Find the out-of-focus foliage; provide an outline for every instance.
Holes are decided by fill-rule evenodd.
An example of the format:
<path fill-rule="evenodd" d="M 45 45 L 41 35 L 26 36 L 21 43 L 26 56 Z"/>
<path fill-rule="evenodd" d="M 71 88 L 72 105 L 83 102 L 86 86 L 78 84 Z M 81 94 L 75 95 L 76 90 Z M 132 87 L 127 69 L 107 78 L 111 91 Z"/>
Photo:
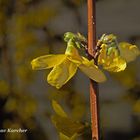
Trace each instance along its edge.
<path fill-rule="evenodd" d="M 75 8 L 78 6 L 79 6 L 84 2 L 86 1 L 84 0 L 61 0 L 65 3 L 64 4 L 68 6 L 68 7 Z"/>
<path fill-rule="evenodd" d="M 58 102 L 67 102 L 65 103 L 68 108 L 70 108 L 69 111 L 70 109 L 70 114 L 71 118 L 75 120 L 76 121 L 83 120 L 84 115 L 85 117 L 86 111 L 86 104 L 85 99 L 83 95 L 80 94 L 82 93 L 78 93 L 68 88 L 65 88 L 62 90 L 61 91 L 56 89 L 52 89 L 52 87 L 49 88 L 51 88 L 50 93 L 52 93 L 48 95 L 49 100 L 56 100 Z"/>
<path fill-rule="evenodd" d="M 60 140 L 76 140 L 77 138 L 77 134 L 75 134 L 71 137 L 69 137 L 65 135 L 62 133 L 58 134 L 60 135 Z"/>
<path fill-rule="evenodd" d="M 122 96 L 122 101 L 130 104 L 132 108 L 132 117 L 131 115 L 132 120 L 132 124 L 133 132 L 131 132 L 131 134 L 134 140 L 137 139 L 139 140 L 140 124 L 140 89 L 139 72 L 139 58 L 138 60 L 129 64 L 128 65 L 126 70 L 119 73 L 111 73 L 111 75 L 116 82 L 117 80 L 121 87 L 122 86 L 126 88 L 125 95 Z M 134 55 L 134 57 L 132 56 L 129 60 L 131 60 L 132 57 L 134 58 L 136 57 Z M 125 54 L 128 55 L 128 53 Z M 137 138 L 134 138 L 135 137 Z"/>
<path fill-rule="evenodd" d="M 140 115 L 140 99 L 136 101 L 134 105 L 133 110 L 135 113 L 139 113 Z"/>
<path fill-rule="evenodd" d="M 56 114 L 52 116 L 52 120 L 58 131 L 60 136 L 60 140 L 75 140 L 78 135 L 82 134 L 88 125 L 86 124 L 88 123 L 83 124 L 85 123 L 81 123 L 78 121 L 72 120 L 66 113 L 62 108 L 57 102 L 53 100 L 52 103 L 53 108 Z"/>
<path fill-rule="evenodd" d="M 125 70 L 120 72 L 121 73 L 114 73 L 112 74 L 113 78 L 114 78 L 118 81 L 123 85 L 130 88 L 131 87 L 135 86 L 137 83 L 136 78 L 138 70 L 137 71 L 136 67 L 134 63 L 130 63 L 132 64 L 129 64 Z"/>
<path fill-rule="evenodd" d="M 4 97 L 8 96 L 9 90 L 10 90 L 8 84 L 6 83 L 7 82 L 3 80 L 3 82 L 1 79 L 0 84 L 0 94 L 1 98 L 6 98 Z"/>
<path fill-rule="evenodd" d="M 133 140 L 140 140 L 140 137 L 136 137 L 138 138 L 134 138 Z"/>
<path fill-rule="evenodd" d="M 32 0 L 17 0 L 13 1 L 7 0 L 0 0 L 0 111 L 1 109 L 0 117 L 1 115 L 0 122 L 1 120 L 0 127 L 1 129 L 5 128 L 6 129 L 10 128 L 15 129 L 26 129 L 29 131 L 26 133 L 1 133 L 0 138 L 2 140 L 25 140 L 30 139 L 28 132 L 32 138 L 36 136 L 37 139 L 45 139 L 45 134 L 41 131 L 36 134 L 36 131 L 38 131 L 38 128 L 42 129 L 40 125 L 36 120 L 36 116 L 38 105 L 38 101 L 33 94 L 29 87 L 31 86 L 33 81 L 36 77 L 31 71 L 29 63 L 32 58 L 33 57 L 49 51 L 49 48 L 45 38 L 47 36 L 44 30 L 47 23 L 50 19 L 56 15 L 56 9 L 46 4 L 42 1 Z M 39 32 L 44 36 L 41 40 Z"/>
<path fill-rule="evenodd" d="M 51 139 L 48 130 L 43 128 L 44 122 L 40 124 L 40 121 L 44 116 L 45 120 L 49 120 L 51 112 L 49 109 L 44 111 L 40 115 L 40 100 L 37 96 L 41 97 L 42 91 L 37 90 L 38 94 L 33 92 L 37 89 L 34 86 L 32 90 L 32 85 L 38 81 L 38 74 L 32 71 L 30 66 L 30 62 L 35 56 L 39 56 L 54 51 L 53 48 L 56 44 L 61 44 L 59 35 L 55 37 L 55 33 L 50 30 L 47 26 L 48 22 L 58 15 L 61 8 L 61 6 L 67 5 L 69 8 L 69 4 L 72 3 L 75 10 L 81 5 L 83 1 L 79 0 L 73 1 L 62 1 L 62 5 L 58 7 L 43 0 L 17 0 L 13 1 L 7 0 L 0 0 L 0 117 L 0 128 L 9 129 L 7 128 L 18 129 L 20 128 L 29 130 L 25 133 L 1 133 L 0 138 L 2 140 L 28 140 L 32 139 L 37 140 L 44 140 Z M 69 98 L 73 98 L 69 101 L 71 102 L 67 101 L 66 107 L 71 110 L 71 118 L 75 121 L 82 120 L 85 112 L 85 102 L 84 97 L 80 95 L 78 99 L 79 94 L 76 93 L 71 91 L 66 88 L 64 91 L 57 92 L 53 88 L 49 88 L 50 90 L 44 92 L 46 98 L 45 102 L 45 106 L 49 105 L 49 100 L 55 99 L 62 100 L 62 98 L 68 99 Z M 57 49 L 59 50 L 63 50 L 63 46 Z M 46 123 L 44 127 L 48 127 L 48 123 Z M 47 112 L 47 116 L 44 115 L 44 112 Z M 75 139 L 75 135 L 71 138 L 74 140 Z M 39 120 L 38 122 L 38 117 L 43 117 Z M 62 93 L 66 93 L 65 95 Z M 79 112 L 78 114 L 77 109 Z"/>
<path fill-rule="evenodd" d="M 5 120 L 4 124 L 3 125 L 4 128 L 16 129 L 20 129 L 19 128 L 23 129 L 21 122 L 20 122 L 17 120 L 16 120 L 13 122 L 12 122 L 9 120 Z M 26 140 L 27 137 L 26 136 L 24 133 L 14 133 L 16 134 L 12 133 L 7 133 L 6 137 L 5 135 L 6 139 L 11 140 L 17 140 L 21 139 L 22 140 Z"/>

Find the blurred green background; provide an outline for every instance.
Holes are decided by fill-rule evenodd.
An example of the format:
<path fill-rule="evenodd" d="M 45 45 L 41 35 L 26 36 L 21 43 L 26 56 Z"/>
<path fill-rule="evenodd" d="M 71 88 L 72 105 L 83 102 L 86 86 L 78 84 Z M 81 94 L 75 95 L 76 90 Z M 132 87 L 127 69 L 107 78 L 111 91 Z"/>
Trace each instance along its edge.
<path fill-rule="evenodd" d="M 59 140 L 58 132 L 51 120 L 51 117 L 54 113 L 51 103 L 52 99 L 60 103 L 60 104 L 73 120 L 84 123 L 86 122 L 90 123 L 89 94 L 89 81 L 87 77 L 81 73 L 79 71 L 74 78 L 59 91 L 47 84 L 46 77 L 49 71 L 32 71 L 30 63 L 33 58 L 43 55 L 53 53 L 63 53 L 66 47 L 63 41 L 63 34 L 68 31 L 75 32 L 75 33 L 79 32 L 87 36 L 87 7 L 86 0 L 0 0 L 0 129 L 17 128 L 28 129 L 27 133 L 0 133 L 0 140 Z M 115 74 L 106 73 L 108 78 L 107 82 L 100 84 L 100 119 L 102 139 L 105 140 L 140 140 L 140 57 L 134 62 L 130 63 L 125 71 Z M 140 10 L 140 0 L 97 0 L 96 6 L 97 12 L 97 34 L 99 38 L 104 33 L 115 33 L 118 37 L 119 41 L 127 41 L 140 46 L 140 20 L 139 16 Z M 91 132 L 88 127 L 79 138 L 79 140 L 91 140 Z"/>

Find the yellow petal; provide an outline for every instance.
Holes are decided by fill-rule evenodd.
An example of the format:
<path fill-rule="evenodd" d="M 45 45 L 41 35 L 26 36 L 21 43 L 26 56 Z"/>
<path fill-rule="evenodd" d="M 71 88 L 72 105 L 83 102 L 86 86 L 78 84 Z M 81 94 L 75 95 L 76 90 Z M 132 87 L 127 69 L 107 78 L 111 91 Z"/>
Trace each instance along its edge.
<path fill-rule="evenodd" d="M 107 49 L 107 45 L 106 44 L 102 44 L 101 47 L 100 53 L 98 57 L 98 64 L 101 65 L 105 63 L 106 63 L 107 51 L 106 53 Z"/>
<path fill-rule="evenodd" d="M 133 45 L 125 42 L 121 42 L 119 45 L 120 53 L 121 51 L 121 56 L 128 62 L 130 62 L 136 59 L 137 56 L 140 55 L 140 51 L 136 45 Z"/>
<path fill-rule="evenodd" d="M 47 55 L 41 56 L 37 58 L 32 60 L 31 65 L 32 65 L 32 69 L 36 70 L 47 69 L 55 66 L 56 65 L 60 65 L 58 64 L 62 63 L 62 60 L 63 62 L 65 58 L 66 60 L 66 55 L 61 54 L 59 55 Z"/>
<path fill-rule="evenodd" d="M 72 56 L 68 56 L 67 59 L 68 59 L 72 62 L 78 65 L 82 63 L 82 58 L 80 57 Z"/>
<path fill-rule="evenodd" d="M 112 72 L 119 72 L 125 70 L 126 66 L 126 62 L 123 58 L 119 57 L 115 58 L 111 60 L 107 63 L 104 64 L 103 67 L 105 70 Z"/>
<path fill-rule="evenodd" d="M 70 140 L 70 138 L 62 133 L 60 132 L 59 134 L 60 140 Z"/>
<path fill-rule="evenodd" d="M 81 71 L 89 77 L 89 78 L 98 82 L 102 82 L 106 80 L 106 78 L 103 72 L 99 69 L 98 68 L 94 63 L 94 61 L 93 60 L 89 61 L 89 60 L 83 57 L 83 65 L 82 63 L 79 67 Z"/>
<path fill-rule="evenodd" d="M 60 140 L 77 140 L 75 139 L 79 136 L 78 135 L 76 132 L 72 137 L 69 137 L 60 132 L 59 134 Z"/>
<path fill-rule="evenodd" d="M 55 126 L 59 132 L 61 132 L 66 135 L 66 136 L 71 137 L 76 133 L 78 134 L 82 134 L 87 126 L 84 124 L 80 122 L 72 120 L 71 118 L 67 117 L 62 117 L 58 115 L 54 115 L 52 116 L 51 117 L 52 121 L 55 125 Z"/>
<path fill-rule="evenodd" d="M 53 108 L 56 114 L 62 117 L 69 117 L 67 115 L 61 106 L 54 100 L 53 99 L 52 104 Z"/>
<path fill-rule="evenodd" d="M 126 67 L 126 62 L 123 58 L 119 56 L 118 50 L 114 48 L 112 49 L 111 47 L 110 53 L 111 54 L 107 55 L 107 45 L 103 44 L 101 47 L 100 56 L 99 54 L 98 60 L 98 64 L 103 66 L 103 70 L 104 69 L 111 72 L 118 72 L 123 71 Z"/>
<path fill-rule="evenodd" d="M 68 57 L 69 59 L 75 63 L 81 63 L 82 59 L 78 52 L 78 50 L 76 49 L 74 45 L 76 45 L 72 42 L 68 42 L 67 48 L 65 52 L 65 53 Z"/>
<path fill-rule="evenodd" d="M 54 86 L 59 89 L 60 88 L 73 77 L 76 72 L 77 68 L 77 65 L 71 62 L 71 61 L 67 59 L 60 64 L 54 67 L 52 71 L 50 73 L 47 78 L 48 83 L 52 85 L 53 86 Z"/>
<path fill-rule="evenodd" d="M 67 45 L 67 50 L 66 48 L 65 54 L 75 56 L 79 55 L 78 51 L 75 47 L 75 43 L 71 41 L 69 41 Z"/>

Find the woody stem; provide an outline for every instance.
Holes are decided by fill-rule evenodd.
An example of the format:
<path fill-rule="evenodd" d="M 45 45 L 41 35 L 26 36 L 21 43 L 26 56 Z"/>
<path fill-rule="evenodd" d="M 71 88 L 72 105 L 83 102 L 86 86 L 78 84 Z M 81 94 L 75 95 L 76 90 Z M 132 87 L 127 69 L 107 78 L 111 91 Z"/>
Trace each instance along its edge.
<path fill-rule="evenodd" d="M 98 103 L 99 105 L 98 98 L 99 95 L 98 90 L 98 83 L 94 82 L 96 81 L 90 80 L 90 101 L 91 115 L 92 131 L 92 140 L 99 140 L 99 110 Z M 87 1 L 88 11 L 88 50 L 89 54 L 93 56 L 94 58 L 94 56 L 96 52 L 95 53 L 96 41 L 96 24 L 95 7 L 95 0 L 89 0 Z"/>

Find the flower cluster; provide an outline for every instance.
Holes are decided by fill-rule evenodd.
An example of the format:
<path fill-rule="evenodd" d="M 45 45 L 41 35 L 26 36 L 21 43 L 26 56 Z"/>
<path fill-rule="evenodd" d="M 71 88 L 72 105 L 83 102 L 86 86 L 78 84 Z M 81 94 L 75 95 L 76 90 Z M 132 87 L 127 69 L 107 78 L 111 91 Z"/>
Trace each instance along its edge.
<path fill-rule="evenodd" d="M 104 69 L 111 72 L 119 72 L 125 70 L 126 67 L 128 62 L 130 62 L 136 59 L 137 56 L 140 55 L 140 52 L 137 46 L 135 45 L 130 44 L 125 42 L 118 43 L 116 36 L 112 34 L 108 35 L 106 35 L 104 34 L 98 42 L 97 45 L 98 43 L 97 47 L 99 47 L 99 51 L 98 62 L 99 65 L 102 65 L 103 69 Z"/>
<path fill-rule="evenodd" d="M 80 55 L 80 51 L 81 52 L 87 53 L 87 46 L 86 48 L 87 43 L 86 39 L 80 34 L 74 34 L 69 32 L 64 35 L 64 41 L 67 42 L 67 47 L 65 53 L 66 54 L 55 54 L 57 55 L 52 54 L 39 57 L 31 61 L 32 69 L 35 70 L 48 69 L 52 68 L 52 70 L 49 74 L 47 78 L 48 83 L 52 85 L 59 89 L 60 88 L 70 80 L 75 74 L 78 68 L 91 79 L 96 81 L 98 82 L 102 82 L 106 80 L 106 78 L 104 74 L 98 67 L 95 63 L 96 59 L 99 66 L 100 64 L 103 68 L 103 69 L 107 70 L 111 72 L 118 72 L 123 70 L 126 68 L 127 62 L 133 61 L 140 53 L 140 52 L 137 47 L 137 46 L 127 43 L 123 42 L 118 44 L 116 37 L 117 36 L 111 35 L 103 35 L 97 43 L 96 52 L 99 54 L 94 56 L 97 56 L 90 60 L 83 56 L 86 56 L 86 54 L 82 55 Z"/>

